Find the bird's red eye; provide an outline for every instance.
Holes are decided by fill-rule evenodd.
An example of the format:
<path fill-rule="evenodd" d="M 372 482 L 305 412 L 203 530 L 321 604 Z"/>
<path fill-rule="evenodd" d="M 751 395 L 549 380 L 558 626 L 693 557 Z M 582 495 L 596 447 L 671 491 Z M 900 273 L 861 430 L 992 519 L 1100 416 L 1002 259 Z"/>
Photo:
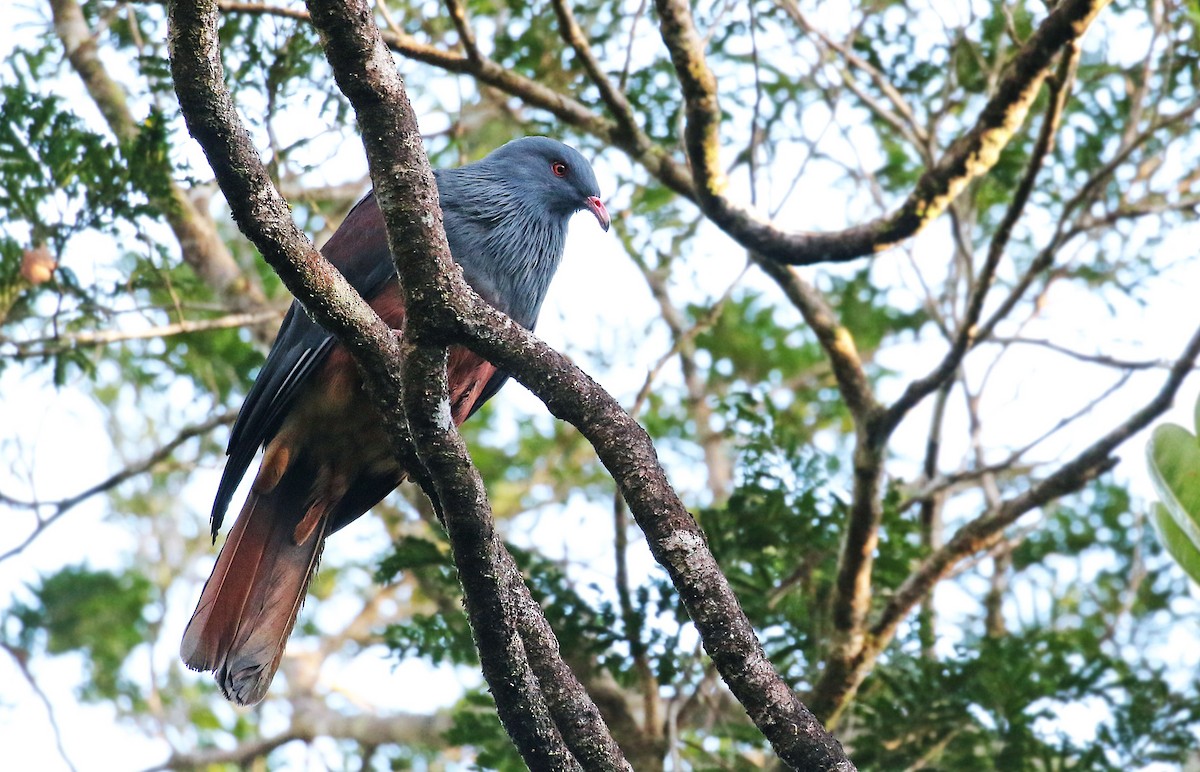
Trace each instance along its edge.
<path fill-rule="evenodd" d="M 551 164 L 552 173 L 559 177 L 565 177 L 568 172 L 568 168 L 566 164 L 560 161 L 556 161 Z"/>

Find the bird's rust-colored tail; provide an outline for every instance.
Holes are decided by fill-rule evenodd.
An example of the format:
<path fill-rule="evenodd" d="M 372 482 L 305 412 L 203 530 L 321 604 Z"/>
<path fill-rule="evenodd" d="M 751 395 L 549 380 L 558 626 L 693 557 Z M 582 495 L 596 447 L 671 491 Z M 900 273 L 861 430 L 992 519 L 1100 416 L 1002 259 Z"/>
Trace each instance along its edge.
<path fill-rule="evenodd" d="M 317 564 L 328 530 L 328 508 L 309 501 L 310 482 L 290 473 L 267 491 L 251 492 L 222 549 L 183 638 L 180 655 L 187 666 L 198 671 L 215 671 L 216 680 L 226 698 L 243 705 L 258 703 L 264 696 L 277 668 Z"/>

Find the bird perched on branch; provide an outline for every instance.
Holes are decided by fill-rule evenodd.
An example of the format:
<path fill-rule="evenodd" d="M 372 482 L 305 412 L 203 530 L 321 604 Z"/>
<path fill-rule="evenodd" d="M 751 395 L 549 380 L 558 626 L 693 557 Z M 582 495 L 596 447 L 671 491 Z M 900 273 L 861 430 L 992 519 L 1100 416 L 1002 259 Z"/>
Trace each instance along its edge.
<path fill-rule="evenodd" d="M 225 467 L 211 514 L 214 541 L 234 491 L 260 447 L 266 448 L 246 501 L 222 549 L 182 640 L 181 657 L 189 668 L 212 671 L 225 697 L 244 706 L 261 701 L 271 683 L 327 536 L 371 509 L 406 478 L 406 471 L 396 461 L 378 415 L 370 403 L 349 353 L 294 302 L 232 429 Z M 531 330 L 563 253 L 568 221 L 577 211 L 590 210 L 606 231 L 611 224 L 590 165 L 577 150 L 546 137 L 512 140 L 477 163 L 435 173 L 449 247 L 467 282 L 487 301 Z M 405 313 L 378 204 L 370 193 L 354 207 L 321 251 L 392 328 L 401 328 Z M 452 347 L 448 363 L 449 396 L 456 426 L 501 388 L 508 375 L 465 348 Z"/>

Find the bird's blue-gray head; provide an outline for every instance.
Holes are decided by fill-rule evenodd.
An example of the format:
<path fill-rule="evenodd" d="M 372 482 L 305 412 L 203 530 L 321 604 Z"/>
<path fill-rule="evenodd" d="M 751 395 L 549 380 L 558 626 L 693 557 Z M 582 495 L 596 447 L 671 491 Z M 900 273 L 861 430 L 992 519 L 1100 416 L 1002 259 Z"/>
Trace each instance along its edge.
<path fill-rule="evenodd" d="M 522 325 L 532 328 L 564 250 L 568 220 L 577 212 L 588 209 L 606 231 L 611 223 L 590 164 L 577 150 L 546 137 L 529 137 L 510 141 L 481 160 L 456 169 L 441 170 L 436 173 L 447 236 L 453 257 L 463 268 L 465 278 L 479 294 Z"/>
<path fill-rule="evenodd" d="M 606 232 L 610 225 L 609 215 L 600 195 L 599 187 L 590 164 L 577 150 L 556 140 L 545 137 L 526 137 L 511 141 L 494 151 L 474 166 L 507 182 L 513 194 L 523 198 L 525 203 L 551 215 L 566 218 L 583 209 L 591 212 Z"/>

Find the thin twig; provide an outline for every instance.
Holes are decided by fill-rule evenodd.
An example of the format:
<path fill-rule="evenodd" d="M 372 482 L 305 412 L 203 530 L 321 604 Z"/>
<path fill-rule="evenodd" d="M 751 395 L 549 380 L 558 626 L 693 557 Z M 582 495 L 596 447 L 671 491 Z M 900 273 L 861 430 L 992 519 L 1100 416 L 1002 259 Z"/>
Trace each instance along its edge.
<path fill-rule="evenodd" d="M 9 356 L 16 358 L 32 358 L 50 356 L 67 351 L 90 347 L 98 347 L 126 341 L 164 338 L 183 334 L 238 327 L 256 326 L 279 321 L 283 315 L 281 311 L 268 310 L 251 313 L 236 313 L 213 319 L 194 321 L 187 320 L 140 330 L 92 330 L 76 333 L 17 340 L 0 337 L 0 345 L 12 346 L 15 350 Z"/>
<path fill-rule="evenodd" d="M 1051 95 L 1038 137 L 1023 175 L 1001 222 L 993 236 L 984 265 L 978 277 L 973 281 L 963 317 L 958 324 L 958 330 L 948 352 L 929 374 L 910 383 L 900 398 L 887 409 L 885 422 L 886 431 L 890 432 L 920 401 L 940 387 L 959 367 L 968 350 L 983 339 L 977 326 L 984 304 L 1013 229 L 1023 212 L 1045 160 L 1053 151 L 1055 138 L 1074 76 L 1080 50 L 1076 41 L 1068 45 L 1051 88 Z M 993 319 L 986 329 L 990 333 L 997 320 Z"/>
<path fill-rule="evenodd" d="M 76 768 L 66 752 L 61 733 L 52 704 L 47 696 L 35 679 L 27 664 L 28 657 L 27 653 L 14 647 L 8 643 L 0 641 L 0 648 L 8 653 L 26 681 L 43 705 L 54 737 L 56 749 L 63 762 L 71 772 L 75 772 Z"/>
<path fill-rule="evenodd" d="M 189 440 L 207 433 L 218 426 L 231 423 L 237 415 L 236 411 L 230 410 L 181 431 L 174 438 L 141 461 L 125 468 L 79 493 L 61 500 L 46 502 L 20 500 L 0 493 L 0 501 L 13 506 L 36 510 L 53 509 L 50 515 L 39 518 L 34 529 L 21 543 L 0 555 L 0 562 L 19 554 L 46 530 L 72 509 L 89 498 L 109 490 L 128 480 L 151 470 L 173 455 L 174 451 Z"/>

